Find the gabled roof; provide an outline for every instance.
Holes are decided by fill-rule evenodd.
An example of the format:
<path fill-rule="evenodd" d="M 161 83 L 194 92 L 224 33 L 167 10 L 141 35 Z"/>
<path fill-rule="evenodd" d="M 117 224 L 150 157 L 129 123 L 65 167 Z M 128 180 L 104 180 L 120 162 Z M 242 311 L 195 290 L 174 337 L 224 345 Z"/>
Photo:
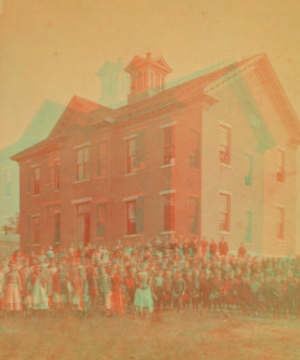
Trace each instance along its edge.
<path fill-rule="evenodd" d="M 73 98 L 59 120 L 49 136 L 49 141 L 65 133 L 66 128 L 75 124 L 82 126 L 93 126 L 99 124 L 104 124 L 108 125 L 126 121 L 142 115 L 147 116 L 163 109 L 169 109 L 182 108 L 190 104 L 192 98 L 211 105 L 218 101 L 213 94 L 215 90 L 225 85 L 230 87 L 234 94 L 259 143 L 268 148 L 276 145 L 273 136 L 245 79 L 243 73 L 252 68 L 264 77 L 263 81 L 273 79 L 272 86 L 268 91 L 278 105 L 278 109 L 290 135 L 297 142 L 300 138 L 300 123 L 265 54 L 260 54 L 239 62 L 234 61 L 224 66 L 216 66 L 207 70 L 189 77 L 187 81 L 177 83 L 173 86 L 149 98 L 114 109 L 109 108 L 78 97 Z M 137 56 L 133 59 L 133 63 L 146 60 Z M 235 87 L 238 82 L 239 89 Z M 161 61 L 160 66 L 165 66 Z"/>
<path fill-rule="evenodd" d="M 27 128 L 19 140 L 15 143 L 5 148 L 0 150 L 0 157 L 9 157 L 16 153 L 25 149 L 30 146 L 39 142 L 47 138 L 50 133 L 66 107 L 56 102 L 45 99 L 44 101 Z"/>

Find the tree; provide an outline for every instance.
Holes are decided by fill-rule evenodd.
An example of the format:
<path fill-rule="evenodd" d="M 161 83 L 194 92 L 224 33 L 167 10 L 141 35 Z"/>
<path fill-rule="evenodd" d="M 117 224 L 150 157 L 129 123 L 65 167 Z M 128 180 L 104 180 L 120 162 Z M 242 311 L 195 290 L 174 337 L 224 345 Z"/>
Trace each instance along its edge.
<path fill-rule="evenodd" d="M 10 217 L 8 218 L 6 223 L 2 228 L 2 230 L 6 235 L 10 233 L 16 234 L 20 234 L 20 217 L 18 213 L 14 216 L 16 217 Z"/>

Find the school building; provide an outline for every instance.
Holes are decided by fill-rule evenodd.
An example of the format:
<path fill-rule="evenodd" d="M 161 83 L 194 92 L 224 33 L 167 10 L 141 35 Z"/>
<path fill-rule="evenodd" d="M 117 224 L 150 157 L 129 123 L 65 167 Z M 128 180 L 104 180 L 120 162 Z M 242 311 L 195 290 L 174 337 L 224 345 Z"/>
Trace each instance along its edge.
<path fill-rule="evenodd" d="M 113 244 L 119 239 L 154 238 L 159 235 L 167 235 L 214 238 L 217 242 L 223 235 L 234 252 L 243 241 L 250 253 L 279 256 L 294 255 L 296 247 L 296 156 L 300 138 L 300 124 L 266 55 L 262 54 L 207 71 L 171 87 L 166 84 L 167 76 L 172 70 L 163 57 L 153 58 L 149 52 L 146 57 L 135 56 L 125 69 L 130 79 L 130 91 L 126 105 L 111 108 L 77 97 L 72 99 L 47 138 L 12 157 L 20 166 L 20 198 L 21 246 L 28 251 L 48 245 L 65 247 L 92 244 L 98 245 Z"/>

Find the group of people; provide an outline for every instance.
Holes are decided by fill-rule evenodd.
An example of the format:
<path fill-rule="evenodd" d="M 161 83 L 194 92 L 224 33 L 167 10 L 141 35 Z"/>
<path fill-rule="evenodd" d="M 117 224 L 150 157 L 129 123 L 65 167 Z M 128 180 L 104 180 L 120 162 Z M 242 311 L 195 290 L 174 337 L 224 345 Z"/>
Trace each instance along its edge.
<path fill-rule="evenodd" d="M 228 244 L 222 237 L 218 244 L 213 239 L 208 243 L 204 237 L 201 241 L 194 238 L 158 238 L 154 241 L 144 241 L 136 240 L 131 243 L 118 241 L 117 245 L 111 248 L 104 246 L 96 247 L 89 245 L 85 247 L 53 250 L 51 247 L 26 255 L 21 251 L 16 251 L 10 259 L 3 255 L 0 265 L 0 313 L 13 315 L 23 310 L 26 314 L 41 313 L 41 310 L 51 310 L 55 316 L 71 313 L 80 317 L 90 314 L 100 314 L 104 316 L 117 316 L 127 313 L 144 315 L 148 313 L 166 311 L 213 311 L 222 313 L 239 312 L 250 314 L 281 316 L 300 316 L 300 260 L 295 258 L 260 258 L 248 255 L 242 243 L 236 255 L 230 254 Z"/>

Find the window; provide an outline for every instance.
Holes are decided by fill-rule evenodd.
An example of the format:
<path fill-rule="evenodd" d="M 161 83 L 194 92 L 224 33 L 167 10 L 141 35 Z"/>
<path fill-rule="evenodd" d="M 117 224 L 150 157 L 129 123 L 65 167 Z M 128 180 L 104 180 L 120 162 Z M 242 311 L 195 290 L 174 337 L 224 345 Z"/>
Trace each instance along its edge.
<path fill-rule="evenodd" d="M 106 203 L 100 203 L 102 204 L 97 204 L 97 237 L 105 237 L 106 235 L 106 224 L 107 220 L 106 209 Z"/>
<path fill-rule="evenodd" d="M 245 154 L 245 185 L 249 187 L 251 187 L 253 183 L 253 156 L 249 154 Z"/>
<path fill-rule="evenodd" d="M 127 235 L 140 234 L 144 233 L 144 197 L 140 197 L 136 199 L 128 200 L 126 203 L 126 229 Z"/>
<path fill-rule="evenodd" d="M 277 165 L 276 178 L 278 182 L 284 182 L 285 178 L 285 174 L 284 170 L 285 164 L 285 153 L 283 150 L 277 149 Z"/>
<path fill-rule="evenodd" d="M 219 212 L 219 230 L 229 232 L 230 230 L 230 195 L 222 193 L 220 193 L 219 196 L 219 207 L 220 205 Z"/>
<path fill-rule="evenodd" d="M 136 139 L 134 138 L 130 139 L 129 138 L 126 142 L 126 173 L 128 174 L 134 172 L 135 168 L 135 155 L 136 143 Z"/>
<path fill-rule="evenodd" d="M 164 143 L 163 148 L 163 165 L 168 165 L 173 163 L 174 161 L 175 156 L 174 135 L 174 126 L 169 126 L 163 129 L 163 139 Z"/>
<path fill-rule="evenodd" d="M 33 169 L 34 177 L 34 190 L 33 188 L 34 192 L 34 195 L 40 195 L 40 168 L 38 167 Z"/>
<path fill-rule="evenodd" d="M 107 142 L 105 141 L 106 142 L 101 142 L 98 144 L 97 155 L 97 176 L 106 176 L 107 174 Z"/>
<path fill-rule="evenodd" d="M 89 178 L 89 148 L 85 147 L 85 148 L 78 149 L 76 152 L 76 169 L 75 180 L 77 181 L 88 180 Z"/>
<path fill-rule="evenodd" d="M 244 237 L 244 242 L 249 243 L 251 243 L 252 239 L 252 212 L 248 211 L 246 211 L 244 212 L 245 216 L 245 225 L 244 232 L 245 230 Z"/>
<path fill-rule="evenodd" d="M 47 210 L 47 229 L 49 241 L 57 247 L 60 243 L 60 208 L 57 206 L 49 206 Z"/>
<path fill-rule="evenodd" d="M 284 240 L 284 225 L 285 219 L 284 212 L 284 208 L 280 207 L 277 207 L 276 210 L 277 214 L 276 215 L 276 233 L 277 239 L 282 240 Z"/>
<path fill-rule="evenodd" d="M 29 215 L 27 215 L 27 244 L 30 244 L 31 242 L 31 216 Z"/>
<path fill-rule="evenodd" d="M 4 189 L 5 197 L 7 197 L 11 196 L 12 192 L 12 170 L 8 169 L 10 170 L 6 170 L 4 175 L 5 177 L 4 182 L 5 180 Z"/>
<path fill-rule="evenodd" d="M 30 193 L 31 189 L 31 166 L 28 164 L 27 163 L 26 174 L 27 172 L 26 177 L 27 175 L 26 184 L 26 192 Z"/>
<path fill-rule="evenodd" d="M 145 129 L 141 130 L 137 133 L 131 138 L 127 140 L 126 141 L 126 172 L 127 174 L 132 173 L 137 170 L 145 168 Z"/>
<path fill-rule="evenodd" d="M 194 234 L 196 235 L 198 234 L 199 214 L 199 198 L 189 197 L 189 227 L 188 231 L 190 234 Z"/>
<path fill-rule="evenodd" d="M 34 218 L 33 216 L 33 230 L 34 244 L 40 244 L 40 218 L 39 216 L 35 216 Z"/>
<path fill-rule="evenodd" d="M 199 168 L 199 161 L 200 141 L 200 133 L 194 130 L 190 130 L 190 134 L 189 145 L 190 146 L 189 153 L 189 163 L 192 168 L 200 169 Z"/>
<path fill-rule="evenodd" d="M 170 231 L 174 231 L 175 227 L 175 195 L 176 194 L 172 193 L 170 194 L 166 194 L 162 196 L 163 204 L 163 231 L 166 232 Z"/>
<path fill-rule="evenodd" d="M 224 126 L 220 126 L 220 150 L 219 148 L 220 163 L 223 164 L 230 165 L 230 130 L 228 127 Z"/>
<path fill-rule="evenodd" d="M 81 204 L 77 206 L 77 238 L 78 244 L 86 246 L 90 243 L 90 204 L 88 203 L 84 203 L 86 204 Z"/>
<path fill-rule="evenodd" d="M 53 151 L 49 153 L 48 152 L 48 157 L 47 176 L 47 182 L 50 184 L 54 184 L 54 186 L 55 190 L 59 190 L 60 186 L 60 156 L 58 151 Z"/>

